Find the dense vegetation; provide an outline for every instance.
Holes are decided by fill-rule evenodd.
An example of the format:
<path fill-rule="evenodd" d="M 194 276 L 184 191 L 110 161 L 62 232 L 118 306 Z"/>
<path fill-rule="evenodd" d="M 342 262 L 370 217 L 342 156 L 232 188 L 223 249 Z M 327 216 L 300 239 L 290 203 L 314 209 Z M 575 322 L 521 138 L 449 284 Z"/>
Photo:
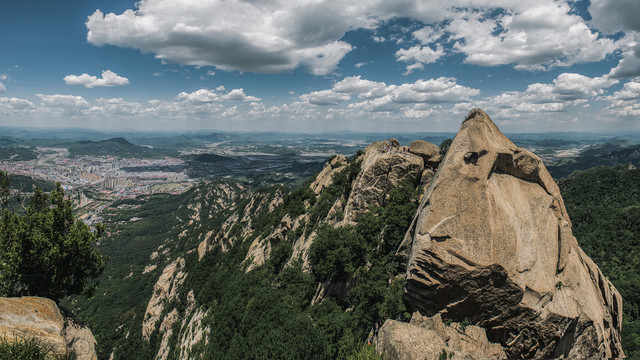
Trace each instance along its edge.
<path fill-rule="evenodd" d="M 629 170 L 626 166 L 620 165 L 614 167 L 599 166 L 586 171 L 576 172 L 559 182 L 564 201 L 573 224 L 574 234 L 585 253 L 590 256 L 603 272 L 613 283 L 622 295 L 624 316 L 622 334 L 622 343 L 628 359 L 640 359 L 640 170 Z"/>
<path fill-rule="evenodd" d="M 277 193 L 284 193 L 284 201 L 274 209 L 257 213 L 252 219 L 253 237 L 229 245 L 226 253 L 218 245 L 199 261 L 197 252 L 184 253 L 194 247 L 208 229 L 218 229 L 230 214 L 230 209 L 215 210 L 206 205 L 207 194 L 220 183 L 203 184 L 180 196 L 158 196 L 118 202 L 113 207 L 124 207 L 106 216 L 107 228 L 111 235 L 104 240 L 100 248 L 111 257 L 98 293 L 93 299 L 69 298 L 62 303 L 87 322 L 97 339 L 100 359 L 108 359 L 114 349 L 113 359 L 154 358 L 161 341 L 156 330 L 148 342 L 142 339 L 142 320 L 154 284 L 166 264 L 177 255 L 185 256 L 186 279 L 176 299 L 166 306 L 163 315 L 175 307 L 182 315 L 188 305 L 188 291 L 193 290 L 197 308 L 209 309 L 201 324 L 211 332 L 192 349 L 207 359 L 379 359 L 371 347 L 365 346 L 368 333 L 377 321 L 387 318 L 407 319 L 401 296 L 404 283 L 400 268 L 393 254 L 416 210 L 417 192 L 411 184 L 403 184 L 388 194 L 385 204 L 359 217 L 357 225 L 334 228 L 324 224 L 332 204 L 338 199 L 348 197 L 353 180 L 360 170 L 360 163 L 352 159 L 344 170 L 335 175 L 333 183 L 318 196 L 308 188 L 311 180 L 292 192 L 278 186 L 255 190 L 252 197 L 270 199 Z M 267 236 L 287 213 L 293 218 L 308 212 L 310 219 L 300 228 L 289 232 L 283 240 L 272 244 L 271 257 L 265 264 L 247 273 L 245 257 L 253 238 Z M 303 271 L 300 261 L 285 265 L 293 252 L 292 243 L 300 236 L 315 230 L 320 234 L 311 248 L 313 271 Z M 311 305 L 315 292 L 321 282 L 341 290 L 344 296 L 330 297 Z M 167 261 L 160 261 L 156 269 L 142 271 L 150 264 L 150 254 L 157 249 L 166 252 Z M 193 214 L 187 208 L 202 204 L 199 223 L 188 226 L 185 221 Z M 251 199 L 245 198 L 234 204 L 234 211 L 241 211 Z M 175 345 L 181 324 L 176 322 L 170 343 Z M 238 225 L 231 228 L 229 236 L 239 236 L 241 229 Z M 174 346 L 168 359 L 177 359 L 180 349 Z M 128 222 L 133 216 L 142 220 Z M 324 249 L 331 249 L 324 257 Z"/>
<path fill-rule="evenodd" d="M 194 289 L 198 304 L 210 309 L 204 326 L 210 326 L 209 342 L 204 350 L 204 358 L 219 359 L 342 359 L 366 353 L 373 357 L 369 350 L 363 348 L 368 334 L 376 321 L 386 318 L 406 318 L 405 309 L 401 299 L 403 282 L 399 267 L 393 255 L 416 209 L 416 191 L 406 183 L 390 193 L 386 205 L 360 217 L 358 225 L 334 228 L 327 225 L 309 224 L 319 229 L 319 234 L 311 249 L 312 273 L 303 272 L 299 262 L 287 267 L 283 265 L 291 253 L 291 242 L 282 242 L 274 247 L 270 260 L 262 266 L 248 273 L 244 272 L 242 262 L 248 248 L 248 243 L 238 244 L 225 254 L 217 248 L 200 262 L 195 261 L 195 253 L 188 258 L 189 276 L 182 289 Z M 344 291 L 344 297 L 332 298 L 310 305 L 318 283 L 327 280 Z M 289 201 L 283 204 L 278 212 L 296 209 L 307 192 L 300 191 Z M 330 192 L 338 192 L 340 185 L 339 181 Z"/>
<path fill-rule="evenodd" d="M 26 161 L 33 160 L 37 158 L 37 153 L 31 149 L 26 147 L 15 146 L 17 147 L 8 146 L 10 147 L 0 147 L 0 160 L 22 161 Z"/>
<path fill-rule="evenodd" d="M 0 217 L 0 296 L 15 296 L 30 295 L 47 297 L 56 300 L 66 295 L 77 294 L 93 289 L 92 280 L 100 276 L 104 268 L 105 259 L 96 248 L 96 242 L 102 231 L 101 226 L 92 232 L 83 222 L 74 220 L 71 200 L 65 197 L 59 183 L 50 194 L 44 193 L 38 188 L 30 199 L 25 214 L 17 214 L 5 208 L 7 204 L 8 183 L 6 174 L 0 172 L 0 192 L 3 196 L 2 203 L 3 208 Z"/>

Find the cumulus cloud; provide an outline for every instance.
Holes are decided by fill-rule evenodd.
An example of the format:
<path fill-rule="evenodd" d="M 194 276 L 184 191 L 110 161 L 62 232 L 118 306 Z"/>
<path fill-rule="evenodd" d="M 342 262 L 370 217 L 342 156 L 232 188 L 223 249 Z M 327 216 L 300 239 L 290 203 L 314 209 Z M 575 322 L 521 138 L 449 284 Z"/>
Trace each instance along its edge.
<path fill-rule="evenodd" d="M 126 78 L 118 75 L 110 70 L 106 70 L 102 72 L 102 77 L 100 78 L 84 73 L 78 76 L 76 75 L 69 75 L 64 77 L 65 83 L 69 85 L 81 85 L 88 88 L 99 87 L 109 87 L 125 85 L 129 84 L 129 80 Z"/>
<path fill-rule="evenodd" d="M 197 103 L 205 103 L 225 101 L 258 101 L 262 100 L 253 96 L 247 96 L 242 88 L 232 90 L 226 93 L 221 93 L 225 90 L 224 86 L 220 86 L 214 90 L 204 89 L 200 89 L 191 93 L 183 92 L 177 95 L 176 99 Z"/>
<path fill-rule="evenodd" d="M 640 14 L 640 2 L 633 0 L 591 0 L 588 10 L 592 17 L 591 23 L 600 30 L 607 34 L 613 34 L 622 31 L 636 31 L 640 32 L 640 17 L 637 15 Z"/>
<path fill-rule="evenodd" d="M 122 98 L 100 98 L 96 100 L 94 105 L 89 108 L 87 112 L 90 114 L 103 115 L 110 114 L 110 116 L 136 116 L 151 112 L 152 110 L 146 107 L 141 103 L 128 101 Z"/>
<path fill-rule="evenodd" d="M 336 105 L 342 102 L 349 100 L 352 96 L 349 94 L 341 93 L 330 90 L 323 90 L 321 91 L 317 91 L 307 94 L 301 95 L 300 99 L 314 105 Z"/>
<path fill-rule="evenodd" d="M 613 34 L 621 32 L 627 33 L 619 42 L 622 53 L 622 57 L 617 66 L 611 70 L 610 76 L 616 78 L 630 78 L 640 75 L 640 18 L 638 15 L 640 12 L 640 2 L 633 0 L 592 0 L 588 9 L 592 17 L 591 24 L 601 31 L 606 34 Z"/>
<path fill-rule="evenodd" d="M 605 100 L 610 102 L 606 109 L 609 114 L 617 117 L 640 116 L 640 78 L 639 78 L 626 82 L 622 89 L 611 95 L 602 97 L 601 100 Z"/>
<path fill-rule="evenodd" d="M 434 49 L 429 46 L 423 46 L 417 45 L 407 49 L 399 49 L 394 56 L 400 61 L 412 63 L 406 67 L 406 75 L 417 69 L 424 69 L 425 64 L 433 63 L 444 56 L 445 52 L 441 46 L 438 46 Z"/>
<path fill-rule="evenodd" d="M 528 70 L 543 70 L 559 66 L 568 66 L 578 63 L 601 61 L 609 54 L 616 50 L 614 42 L 610 39 L 599 37 L 598 33 L 591 30 L 580 16 L 570 13 L 570 7 L 566 3 L 552 1 L 532 2 L 530 7 L 519 11 L 507 8 L 504 14 L 488 18 L 486 12 L 463 11 L 445 27 L 455 42 L 454 49 L 466 55 L 465 62 L 485 66 L 515 64 L 514 68 Z"/>
<path fill-rule="evenodd" d="M 618 41 L 620 49 L 622 52 L 622 57 L 617 66 L 611 69 L 609 76 L 615 78 L 631 78 L 640 75 L 640 33 L 634 32 L 625 36 Z"/>
<path fill-rule="evenodd" d="M 26 99 L 22 99 L 13 97 L 0 97 L 0 113 L 17 112 L 29 111 L 35 108 L 35 104 L 30 101 Z"/>
<path fill-rule="evenodd" d="M 397 60 L 408 63 L 407 71 L 416 70 L 443 57 L 453 44 L 454 51 L 465 54 L 468 63 L 486 66 L 513 64 L 520 69 L 535 70 L 601 60 L 615 50 L 613 40 L 599 37 L 564 1 L 542 0 L 533 2 L 522 0 L 453 0 L 446 2 L 415 0 L 382 1 L 338 0 L 264 1 L 220 0 L 141 0 L 136 7 L 119 14 L 96 11 L 86 21 L 88 42 L 97 45 L 111 45 L 132 48 L 151 53 L 164 61 L 197 66 L 214 66 L 220 69 L 270 73 L 278 73 L 304 67 L 314 75 L 326 75 L 335 71 L 340 62 L 354 47 L 343 39 L 348 31 L 362 28 L 374 30 L 388 19 L 407 17 L 428 25 L 412 34 L 421 45 L 413 44 L 396 52 Z M 376 33 L 372 38 L 375 42 L 386 42 L 385 36 Z M 450 44 L 442 47 L 434 45 L 441 42 Z M 635 26 L 634 19 L 629 19 L 629 26 Z"/>
<path fill-rule="evenodd" d="M 52 95 L 36 94 L 41 100 L 43 105 L 48 107 L 61 108 L 65 108 L 69 109 L 74 108 L 87 108 L 91 105 L 81 96 L 70 95 L 66 95 L 56 94 Z"/>
<path fill-rule="evenodd" d="M 130 9 L 119 15 L 112 13 L 104 14 L 98 9 L 87 19 L 88 41 L 96 45 L 108 44 L 139 49 L 145 52 L 155 53 L 158 58 L 182 64 L 201 66 L 215 66 L 221 69 L 273 73 L 292 70 L 300 66 L 306 66 L 312 74 L 323 75 L 332 72 L 340 61 L 352 48 L 348 43 L 338 40 L 354 24 L 349 14 L 344 13 L 339 3 L 320 4 L 271 1 L 267 2 L 223 1 L 212 0 L 196 1 L 142 0 L 135 11 Z"/>
<path fill-rule="evenodd" d="M 349 104 L 349 108 L 357 108 L 369 111 L 389 111 L 400 108 L 403 104 L 433 104 L 463 102 L 469 102 L 471 97 L 480 94 L 479 90 L 457 84 L 455 78 L 442 77 L 435 79 L 424 80 L 420 79 L 413 83 L 397 85 L 388 85 L 383 82 L 377 82 L 364 79 L 359 76 L 352 76 L 335 83 L 331 89 L 317 91 L 299 96 L 301 101 L 315 105 L 336 105 L 349 100 L 354 96 L 363 101 Z"/>
<path fill-rule="evenodd" d="M 570 73 L 562 73 L 550 84 L 535 83 L 528 86 L 525 91 L 509 91 L 474 102 L 474 106 L 483 108 L 499 117 L 517 117 L 524 114 L 566 111 L 571 106 L 581 104 L 604 93 L 605 89 L 619 82 L 604 76 L 591 78 L 580 74 Z"/>

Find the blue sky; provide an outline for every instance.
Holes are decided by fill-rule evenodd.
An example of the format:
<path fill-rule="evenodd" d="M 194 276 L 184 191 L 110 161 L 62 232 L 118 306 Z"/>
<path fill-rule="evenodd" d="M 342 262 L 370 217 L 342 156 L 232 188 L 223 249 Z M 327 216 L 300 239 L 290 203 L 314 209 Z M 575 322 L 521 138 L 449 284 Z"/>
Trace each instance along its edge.
<path fill-rule="evenodd" d="M 316 132 L 347 130 L 372 132 L 455 131 L 470 108 L 482 107 L 504 131 L 516 132 L 640 130 L 640 2 L 633 0 L 564 1 L 482 0 L 469 1 L 383 0 L 144 0 L 139 2 L 119 0 L 71 0 L 63 1 L 6 2 L 0 14 L 0 126 L 74 127 L 115 130 L 228 130 Z"/>

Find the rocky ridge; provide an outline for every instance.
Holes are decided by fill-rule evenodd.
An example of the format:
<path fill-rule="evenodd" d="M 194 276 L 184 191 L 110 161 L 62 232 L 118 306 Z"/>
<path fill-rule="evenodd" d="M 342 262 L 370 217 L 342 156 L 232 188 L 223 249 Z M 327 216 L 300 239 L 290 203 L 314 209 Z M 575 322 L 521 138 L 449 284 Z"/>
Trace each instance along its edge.
<path fill-rule="evenodd" d="M 283 263 L 271 271 L 300 265 L 303 271 L 312 272 L 309 254 L 319 226 L 346 227 L 357 224 L 358 216 L 377 206 L 386 204 L 388 192 L 405 181 L 414 186 L 425 185 L 418 211 L 396 255 L 407 267 L 404 301 L 413 315 L 410 323 L 387 320 L 377 336 L 378 350 L 390 359 L 438 358 L 443 352 L 455 359 L 528 357 L 548 358 L 620 357 L 621 298 L 616 290 L 578 246 L 571 233 L 571 225 L 557 187 L 539 159 L 527 150 L 518 148 L 506 138 L 483 112 L 475 110 L 470 113 L 446 156 L 441 158 L 438 146 L 418 140 L 403 148 L 394 138 L 374 143 L 351 158 L 339 155 L 329 160 L 321 172 L 301 189 L 290 191 L 282 187 L 265 190 L 254 190 L 227 183 L 216 184 L 196 197 L 197 203 L 188 203 L 189 215 L 180 217 L 179 238 L 192 241 L 178 250 L 170 239 L 152 253 L 143 274 L 157 278 L 143 321 L 142 336 L 152 346 L 157 338 L 153 353 L 157 359 L 191 358 L 216 341 L 208 335 L 216 331 L 213 310 L 195 299 L 198 287 L 189 287 L 189 266 L 210 264 L 210 251 L 220 254 L 239 250 L 240 271 L 252 272 L 264 265 L 281 245 L 290 246 Z M 343 301 L 354 287 L 355 278 L 327 280 L 319 283 L 310 304 L 323 303 L 328 297 Z"/>

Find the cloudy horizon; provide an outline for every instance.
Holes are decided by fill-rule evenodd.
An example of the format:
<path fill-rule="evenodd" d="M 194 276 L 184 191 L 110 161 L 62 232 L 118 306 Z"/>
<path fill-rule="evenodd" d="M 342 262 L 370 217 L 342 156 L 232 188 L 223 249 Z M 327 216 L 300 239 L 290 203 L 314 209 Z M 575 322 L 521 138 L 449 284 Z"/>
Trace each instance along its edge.
<path fill-rule="evenodd" d="M 329 132 L 343 130 L 370 132 L 456 132 L 469 109 L 480 107 L 506 132 L 595 131 L 640 131 L 640 3 L 630 0 L 556 1 L 456 0 L 444 2 L 403 1 L 287 1 L 151 0 L 133 1 L 75 0 L 63 3 L 13 4 L 0 14 L 0 48 L 0 126 L 67 127 L 108 130 Z"/>

